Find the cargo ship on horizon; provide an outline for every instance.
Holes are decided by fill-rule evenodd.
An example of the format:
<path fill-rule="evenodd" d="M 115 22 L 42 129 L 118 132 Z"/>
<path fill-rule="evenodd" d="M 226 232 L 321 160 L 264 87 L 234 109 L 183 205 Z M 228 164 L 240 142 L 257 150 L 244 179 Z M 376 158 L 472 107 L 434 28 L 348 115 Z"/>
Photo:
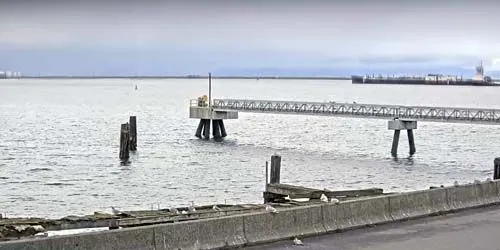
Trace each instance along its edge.
<path fill-rule="evenodd" d="M 475 68 L 475 77 L 472 79 L 464 79 L 455 75 L 429 74 L 426 76 L 408 76 L 398 77 L 392 76 L 384 77 L 380 75 L 376 76 L 375 75 L 369 76 L 370 75 L 363 76 L 355 75 L 351 76 L 352 84 L 380 84 L 425 85 L 447 85 L 470 86 L 500 86 L 500 85 L 492 81 L 491 77 L 487 76 L 484 76 L 484 69 L 481 61 L 481 64 Z"/>

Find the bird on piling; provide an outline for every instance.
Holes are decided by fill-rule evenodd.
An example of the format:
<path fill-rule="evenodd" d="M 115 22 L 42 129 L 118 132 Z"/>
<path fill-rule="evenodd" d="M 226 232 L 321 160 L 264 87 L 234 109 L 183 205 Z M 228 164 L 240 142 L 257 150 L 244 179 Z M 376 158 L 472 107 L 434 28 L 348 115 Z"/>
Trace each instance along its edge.
<path fill-rule="evenodd" d="M 191 205 L 188 207 L 188 211 L 191 213 L 196 212 L 196 210 L 194 206 L 194 202 L 192 201 L 191 201 Z"/>
<path fill-rule="evenodd" d="M 113 215 L 119 215 L 123 213 L 117 209 L 116 208 L 112 206 L 111 208 Z"/>
<path fill-rule="evenodd" d="M 323 202 L 328 202 L 328 198 L 323 192 L 320 197 L 320 200 Z"/>
<path fill-rule="evenodd" d="M 270 205 L 266 205 L 265 210 L 270 213 L 277 214 L 278 212 L 276 208 L 275 208 Z"/>
<path fill-rule="evenodd" d="M 296 237 L 295 237 L 293 241 L 294 245 L 303 245 L 303 242 L 301 240 Z"/>
<path fill-rule="evenodd" d="M 340 202 L 340 200 L 335 198 L 331 198 L 330 202 L 332 203 L 339 204 Z"/>

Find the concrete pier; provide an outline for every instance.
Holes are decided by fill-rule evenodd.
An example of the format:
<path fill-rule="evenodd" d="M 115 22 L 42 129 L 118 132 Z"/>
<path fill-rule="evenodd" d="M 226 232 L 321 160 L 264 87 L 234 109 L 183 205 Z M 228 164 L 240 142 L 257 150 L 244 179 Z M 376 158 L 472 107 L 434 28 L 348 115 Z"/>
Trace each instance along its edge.
<path fill-rule="evenodd" d="M 195 119 L 201 119 L 195 132 L 195 136 L 199 138 L 210 139 L 211 126 L 212 130 L 213 138 L 218 141 L 227 136 L 227 133 L 224 124 L 223 120 L 232 119 L 238 119 L 238 112 L 236 111 L 215 110 L 208 105 L 204 100 L 199 98 L 198 100 L 191 100 L 190 111 L 190 118 Z"/>
<path fill-rule="evenodd" d="M 270 213 L 262 206 L 260 210 L 242 214 L 224 215 L 211 218 L 201 218 L 197 212 L 191 215 L 192 220 L 188 221 L 159 224 L 99 232 L 53 237 L 25 239 L 0 242 L 0 249 L 38 249 L 42 250 L 71 249 L 87 249 L 92 250 L 113 249 L 209 249 L 234 248 L 299 237 L 301 238 L 359 228 L 447 213 L 471 208 L 496 205 L 500 203 L 498 181 L 488 181 L 469 184 L 385 195 L 334 202 L 324 202 L 301 206 L 276 207 L 279 213 Z"/>
<path fill-rule="evenodd" d="M 397 157 L 397 153 L 400 134 L 401 129 L 402 130 L 407 130 L 409 146 L 409 152 L 410 156 L 414 154 L 416 151 L 415 143 L 414 140 L 413 129 L 417 129 L 417 121 L 415 120 L 403 119 L 394 118 L 393 120 L 388 121 L 388 129 L 390 130 L 394 130 L 393 142 L 392 143 L 391 154 L 393 157 Z"/>

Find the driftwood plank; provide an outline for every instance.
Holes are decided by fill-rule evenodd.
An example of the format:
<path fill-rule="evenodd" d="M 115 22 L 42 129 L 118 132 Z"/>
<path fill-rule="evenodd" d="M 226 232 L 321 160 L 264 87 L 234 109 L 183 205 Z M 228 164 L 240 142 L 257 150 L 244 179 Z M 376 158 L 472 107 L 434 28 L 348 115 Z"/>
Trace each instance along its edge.
<path fill-rule="evenodd" d="M 267 192 L 279 195 L 290 196 L 290 198 L 302 198 L 319 199 L 320 195 L 324 194 L 328 197 L 353 197 L 368 196 L 383 195 L 383 189 L 376 188 L 353 190 L 347 190 L 333 191 L 326 189 L 322 190 L 300 186 L 285 184 L 267 184 Z"/>

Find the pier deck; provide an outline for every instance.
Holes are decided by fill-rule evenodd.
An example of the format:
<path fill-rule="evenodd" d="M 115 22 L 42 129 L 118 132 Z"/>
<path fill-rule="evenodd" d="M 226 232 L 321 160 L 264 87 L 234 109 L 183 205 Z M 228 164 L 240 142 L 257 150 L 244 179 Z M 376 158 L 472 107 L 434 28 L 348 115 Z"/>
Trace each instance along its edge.
<path fill-rule="evenodd" d="M 226 112 L 230 111 L 263 113 L 284 114 L 296 114 L 322 116 L 329 116 L 380 119 L 391 119 L 396 118 L 413 119 L 421 121 L 461 123 L 473 123 L 493 125 L 500 125 L 500 109 L 487 109 L 469 108 L 447 107 L 414 106 L 392 105 L 365 104 L 351 103 L 317 102 L 282 101 L 260 100 L 236 99 L 214 99 L 212 107 L 215 112 Z"/>

